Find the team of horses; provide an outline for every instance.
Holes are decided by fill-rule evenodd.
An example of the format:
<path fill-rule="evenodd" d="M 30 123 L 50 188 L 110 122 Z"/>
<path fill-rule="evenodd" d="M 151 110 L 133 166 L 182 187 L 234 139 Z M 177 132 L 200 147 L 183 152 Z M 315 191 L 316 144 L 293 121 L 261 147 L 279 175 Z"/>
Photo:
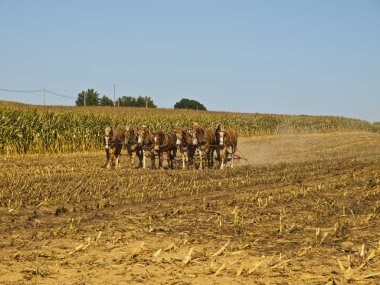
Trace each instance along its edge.
<path fill-rule="evenodd" d="M 112 168 L 119 165 L 119 160 L 123 147 L 125 145 L 131 166 L 135 166 L 136 156 L 138 159 L 138 168 L 147 168 L 146 162 L 149 157 L 151 163 L 150 168 L 156 168 L 156 158 L 158 161 L 158 168 L 162 168 L 164 159 L 166 157 L 168 167 L 174 170 L 176 163 L 177 151 L 181 154 L 182 169 L 193 167 L 195 159 L 199 157 L 199 168 L 214 168 L 214 155 L 216 152 L 216 158 L 219 162 L 219 168 L 223 169 L 228 161 L 231 160 L 231 167 L 234 167 L 234 159 L 237 146 L 237 133 L 235 129 L 231 128 L 227 128 L 222 125 L 217 125 L 215 130 L 207 129 L 195 124 L 190 128 L 177 128 L 174 132 L 157 131 L 153 131 L 144 125 L 136 129 L 131 126 L 126 126 L 124 130 L 110 127 L 105 127 L 104 143 L 106 155 L 106 161 L 103 167 Z M 231 154 L 230 159 L 227 154 Z"/>

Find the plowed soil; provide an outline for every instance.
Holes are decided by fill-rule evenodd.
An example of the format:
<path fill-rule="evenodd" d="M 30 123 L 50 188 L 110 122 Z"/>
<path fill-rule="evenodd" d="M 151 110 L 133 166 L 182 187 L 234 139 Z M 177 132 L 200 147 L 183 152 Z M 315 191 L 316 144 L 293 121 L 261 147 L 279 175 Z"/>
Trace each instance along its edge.
<path fill-rule="evenodd" d="M 276 284 L 380 284 L 380 134 L 365 133 L 327 134 L 262 137 L 240 140 L 238 149 L 242 158 L 234 169 L 194 170 L 144 170 L 131 168 L 123 157 L 120 167 L 113 170 L 100 168 L 105 156 L 101 153 L 1 158 L 0 164 L 0 284 Z"/>

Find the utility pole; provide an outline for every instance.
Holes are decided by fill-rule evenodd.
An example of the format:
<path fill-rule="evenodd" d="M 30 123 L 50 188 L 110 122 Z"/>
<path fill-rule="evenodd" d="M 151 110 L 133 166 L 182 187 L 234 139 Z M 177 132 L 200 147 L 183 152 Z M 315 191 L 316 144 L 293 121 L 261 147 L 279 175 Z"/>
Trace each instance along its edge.
<path fill-rule="evenodd" d="M 43 104 L 45 107 L 46 103 L 46 90 L 44 87 L 43 94 Z"/>
<path fill-rule="evenodd" d="M 84 98 L 84 106 L 86 106 L 86 91 L 84 91 L 84 96 L 83 94 Z"/>
<path fill-rule="evenodd" d="M 145 98 L 146 108 L 148 108 L 148 104 L 147 97 L 146 95 Z"/>
<path fill-rule="evenodd" d="M 116 108 L 116 98 L 115 93 L 116 95 L 115 90 L 115 83 L 113 87 L 114 87 L 114 105 Z"/>

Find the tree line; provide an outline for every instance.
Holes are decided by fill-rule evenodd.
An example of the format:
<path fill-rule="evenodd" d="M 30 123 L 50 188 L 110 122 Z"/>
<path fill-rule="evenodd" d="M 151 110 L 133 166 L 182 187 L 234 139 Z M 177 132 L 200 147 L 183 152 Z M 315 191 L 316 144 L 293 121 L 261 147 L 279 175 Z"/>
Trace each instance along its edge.
<path fill-rule="evenodd" d="M 76 106 L 117 106 L 127 107 L 125 106 L 132 107 L 142 107 L 157 108 L 153 101 L 150 97 L 144 97 L 140 96 L 136 98 L 128 96 L 124 96 L 117 98 L 115 102 L 108 97 L 104 95 L 101 98 L 99 93 L 93 89 L 89 89 L 79 93 L 76 102 Z"/>
<path fill-rule="evenodd" d="M 138 97 L 124 96 L 117 98 L 115 102 L 111 99 L 105 95 L 101 96 L 98 92 L 93 89 L 88 89 L 88 90 L 80 92 L 77 97 L 76 102 L 76 106 L 110 106 L 133 107 L 140 107 L 155 108 L 157 107 L 151 97 L 147 97 L 139 96 Z M 207 110 L 205 106 L 197 101 L 185 98 L 175 103 L 174 108 L 177 109 Z"/>

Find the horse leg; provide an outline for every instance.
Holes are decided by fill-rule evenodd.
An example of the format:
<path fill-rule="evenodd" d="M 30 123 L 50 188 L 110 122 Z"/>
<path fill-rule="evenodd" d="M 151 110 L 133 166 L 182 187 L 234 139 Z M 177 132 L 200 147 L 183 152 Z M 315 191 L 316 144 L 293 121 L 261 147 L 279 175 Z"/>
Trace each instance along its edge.
<path fill-rule="evenodd" d="M 110 158 L 110 167 L 113 168 L 114 168 L 115 164 L 115 149 L 113 149 L 115 148 L 111 149 Z"/>
<path fill-rule="evenodd" d="M 174 149 L 173 152 L 170 156 L 171 163 L 170 161 L 171 165 L 171 169 L 174 169 L 174 162 L 175 160 Z"/>
<path fill-rule="evenodd" d="M 105 167 L 109 168 L 110 167 L 109 163 L 110 165 L 110 153 L 109 148 L 105 148 L 106 156 L 106 160 L 104 164 L 102 166 L 103 168 L 107 168 Z"/>
<path fill-rule="evenodd" d="M 210 162 L 209 164 L 209 168 L 213 168 L 214 163 L 213 165 L 214 148 L 212 146 L 210 149 L 209 158 Z"/>
<path fill-rule="evenodd" d="M 185 154 L 182 150 L 181 154 L 182 158 L 182 169 L 185 169 L 186 165 L 185 158 Z"/>
<path fill-rule="evenodd" d="M 146 152 L 147 151 L 143 150 L 143 169 L 147 168 L 146 167 Z"/>
<path fill-rule="evenodd" d="M 131 151 L 130 155 L 131 163 L 131 167 L 134 167 L 135 163 L 135 159 L 136 153 L 135 151 Z"/>
<path fill-rule="evenodd" d="M 178 150 L 176 146 L 174 146 L 172 158 L 172 169 L 174 169 L 174 165 L 175 163 L 175 167 L 178 168 L 177 163 L 176 156 L 177 158 L 177 150 Z"/>
<path fill-rule="evenodd" d="M 162 167 L 163 153 L 158 153 L 158 157 L 159 169 L 163 168 Z"/>
<path fill-rule="evenodd" d="M 115 159 L 116 157 L 115 162 L 115 166 L 118 167 L 119 165 L 119 161 L 121 153 L 121 148 L 122 148 L 121 146 L 117 146 L 115 149 Z"/>
<path fill-rule="evenodd" d="M 178 168 L 177 163 L 176 157 L 177 155 L 177 148 L 175 148 L 175 152 L 173 152 L 172 159 L 172 169 L 177 168 Z"/>
<path fill-rule="evenodd" d="M 189 147 L 187 151 L 188 161 L 188 166 L 190 169 L 190 166 L 194 167 L 194 159 L 196 148 L 195 150 L 192 146 L 190 149 Z"/>
<path fill-rule="evenodd" d="M 187 149 L 186 151 L 184 151 L 185 164 L 185 168 L 186 166 L 188 170 L 190 166 L 190 163 L 189 152 Z"/>
<path fill-rule="evenodd" d="M 221 157 L 220 152 L 220 147 L 218 146 L 215 147 L 216 155 L 217 156 L 216 159 L 219 163 L 219 168 L 221 164 L 221 160 L 220 155 Z"/>
<path fill-rule="evenodd" d="M 171 152 L 169 151 L 168 150 L 167 156 L 168 168 L 173 169 L 174 169 L 173 162 L 173 156 Z"/>
<path fill-rule="evenodd" d="M 203 154 L 201 150 L 199 148 L 198 152 L 199 150 L 200 164 L 200 169 L 203 169 Z"/>
<path fill-rule="evenodd" d="M 155 156 L 154 151 L 150 150 L 149 155 L 150 155 L 151 163 L 151 169 L 155 169 L 155 158 L 156 160 Z"/>
<path fill-rule="evenodd" d="M 226 157 L 227 149 L 225 146 L 222 151 L 221 158 L 221 169 L 224 169 Z"/>
<path fill-rule="evenodd" d="M 231 148 L 231 152 L 232 160 L 231 168 L 234 168 L 234 158 L 236 149 L 233 145 Z"/>
<path fill-rule="evenodd" d="M 136 150 L 136 153 L 138 157 L 139 161 L 138 169 L 139 168 L 143 167 L 142 160 L 143 162 L 143 154 L 141 149 L 137 149 L 139 150 Z"/>
<path fill-rule="evenodd" d="M 207 151 L 207 164 L 208 168 L 211 168 L 213 164 L 213 148 L 212 146 L 208 146 Z"/>

